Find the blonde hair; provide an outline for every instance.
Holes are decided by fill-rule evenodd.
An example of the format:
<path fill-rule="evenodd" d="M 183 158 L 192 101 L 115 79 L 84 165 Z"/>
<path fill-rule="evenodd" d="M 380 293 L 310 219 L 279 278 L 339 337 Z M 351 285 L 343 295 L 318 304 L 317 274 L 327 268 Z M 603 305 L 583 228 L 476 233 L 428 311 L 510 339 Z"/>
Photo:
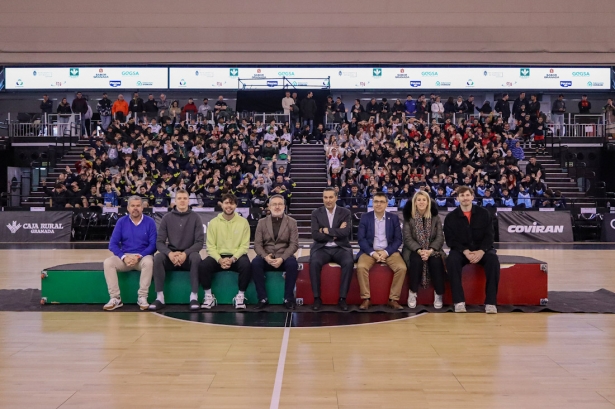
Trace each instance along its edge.
<path fill-rule="evenodd" d="M 415 194 L 412 199 L 412 218 L 413 218 L 417 217 L 418 213 L 418 211 L 416 205 L 416 201 L 419 196 L 424 196 L 427 201 L 427 207 L 422 217 L 429 218 L 431 218 L 431 198 L 427 192 L 419 190 Z"/>

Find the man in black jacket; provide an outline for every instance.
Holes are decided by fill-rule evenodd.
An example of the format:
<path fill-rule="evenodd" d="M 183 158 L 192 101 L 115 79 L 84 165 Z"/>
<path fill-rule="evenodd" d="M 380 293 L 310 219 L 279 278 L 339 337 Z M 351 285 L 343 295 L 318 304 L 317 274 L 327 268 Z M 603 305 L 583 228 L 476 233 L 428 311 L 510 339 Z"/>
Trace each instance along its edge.
<path fill-rule="evenodd" d="M 469 263 L 483 265 L 486 277 L 485 313 L 497 313 L 496 303 L 500 273 L 500 263 L 493 245 L 494 237 L 491 215 L 486 209 L 473 205 L 474 191 L 468 187 L 462 186 L 457 189 L 460 206 L 446 216 L 444 223 L 444 233 L 447 245 L 451 249 L 446 261 L 447 270 L 449 275 L 455 312 L 466 312 L 464 293 L 462 283 L 462 272 L 463 266 Z"/>
<path fill-rule="evenodd" d="M 311 228 L 314 241 L 310 255 L 310 276 L 314 298 L 313 310 L 319 310 L 322 306 L 320 295 L 321 271 L 324 265 L 331 262 L 337 263 L 341 266 L 342 274 L 340 286 L 338 306 L 344 311 L 348 310 L 346 299 L 352 276 L 354 265 L 353 255 L 349 240 L 351 229 L 351 212 L 347 209 L 336 206 L 337 194 L 334 188 L 328 187 L 323 192 L 323 198 L 324 206 L 313 211 L 311 215 Z"/>
<path fill-rule="evenodd" d="M 303 126 L 310 125 L 310 134 L 312 134 L 314 130 L 314 119 L 317 112 L 317 108 L 315 100 L 313 98 L 313 93 L 310 91 L 305 99 L 301 100 L 300 105 L 300 109 L 303 120 Z"/>
<path fill-rule="evenodd" d="M 495 106 L 495 111 L 499 114 L 500 114 L 502 118 L 504 123 L 507 123 L 509 119 L 511 113 L 509 101 L 509 96 L 506 92 L 499 101 L 498 100 Z"/>
<path fill-rule="evenodd" d="M 134 118 L 136 124 L 140 123 L 143 117 L 144 109 L 144 104 L 143 100 L 139 96 L 138 92 L 135 92 L 132 99 L 129 104 L 129 110 L 131 113 L 132 118 Z"/>
<path fill-rule="evenodd" d="M 545 176 L 546 176 L 544 167 L 539 163 L 538 164 L 536 158 L 537 157 L 534 156 L 530 157 L 529 162 L 526 166 L 526 170 L 525 174 L 529 176 L 536 177 L 542 180 L 545 180 Z"/>
<path fill-rule="evenodd" d="M 143 107 L 143 108 L 148 119 L 156 119 L 158 114 L 158 106 L 157 102 L 154 98 L 153 94 L 149 94 L 148 99 L 148 100 L 144 102 Z"/>
<path fill-rule="evenodd" d="M 515 115 L 521 111 L 521 107 L 522 105 L 526 107 L 526 111 L 527 111 L 528 103 L 530 101 L 527 100 L 525 92 L 521 92 L 518 98 L 514 101 L 513 106 L 512 114 Z"/>
<path fill-rule="evenodd" d="M 190 271 L 191 292 L 190 297 L 190 310 L 199 309 L 197 294 L 199 285 L 198 268 L 201 258 L 199 252 L 203 247 L 205 239 L 203 227 L 200 216 L 189 209 L 189 195 L 187 191 L 181 189 L 176 192 L 175 199 L 176 208 L 172 211 L 164 215 L 160 223 L 156 245 L 158 252 L 154 257 L 153 273 L 157 298 L 149 307 L 150 310 L 157 311 L 165 307 L 164 290 L 166 271 L 177 270 Z"/>
<path fill-rule="evenodd" d="M 52 114 L 53 110 L 53 102 L 47 97 L 49 96 L 45 94 L 41 103 L 40 106 L 42 116 L 41 121 L 44 127 L 42 132 L 44 136 L 48 136 L 50 134 L 47 124 L 51 121 L 48 119 L 48 115 Z"/>

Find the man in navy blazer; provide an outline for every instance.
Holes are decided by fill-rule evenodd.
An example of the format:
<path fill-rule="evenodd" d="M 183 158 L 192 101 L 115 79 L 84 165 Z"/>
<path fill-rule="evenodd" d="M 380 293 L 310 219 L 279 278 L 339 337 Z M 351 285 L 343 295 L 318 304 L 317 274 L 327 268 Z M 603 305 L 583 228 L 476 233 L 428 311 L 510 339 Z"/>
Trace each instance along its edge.
<path fill-rule="evenodd" d="M 346 299 L 352 276 L 354 265 L 352 250 L 349 240 L 351 229 L 351 214 L 349 210 L 336 205 L 337 193 L 334 188 L 327 187 L 323 192 L 323 198 L 324 206 L 313 210 L 311 217 L 311 230 L 314 241 L 310 254 L 310 276 L 314 298 L 313 310 L 318 311 L 322 306 L 322 301 L 320 297 L 321 269 L 324 264 L 332 262 L 338 263 L 341 267 L 342 273 L 339 294 L 338 306 L 344 311 L 348 310 Z"/>
<path fill-rule="evenodd" d="M 370 296 L 369 272 L 375 263 L 386 263 L 394 272 L 393 280 L 391 285 L 388 306 L 397 310 L 404 309 L 399 303 L 400 295 L 407 268 L 399 250 L 402 243 L 402 234 L 399 219 L 397 215 L 386 211 L 388 200 L 386 194 L 379 192 L 373 196 L 373 211 L 364 213 L 361 218 L 358 233 L 358 241 L 360 248 L 358 255 L 357 276 L 363 301 L 359 308 L 366 311 L 371 305 Z"/>

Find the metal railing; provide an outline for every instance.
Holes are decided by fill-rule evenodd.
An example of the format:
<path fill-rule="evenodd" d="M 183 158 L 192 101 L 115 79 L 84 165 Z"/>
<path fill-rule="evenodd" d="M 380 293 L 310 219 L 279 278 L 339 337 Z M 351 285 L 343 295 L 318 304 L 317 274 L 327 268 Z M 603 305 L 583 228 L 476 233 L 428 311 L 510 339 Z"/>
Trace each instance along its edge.
<path fill-rule="evenodd" d="M 56 114 L 43 115 L 40 119 L 36 119 L 31 122 L 24 122 L 12 121 L 9 114 L 7 126 L 9 137 L 21 137 L 44 136 L 56 137 L 69 136 L 75 136 L 80 137 L 82 134 L 82 121 L 81 114 L 72 114 L 69 116 L 64 116 Z"/>

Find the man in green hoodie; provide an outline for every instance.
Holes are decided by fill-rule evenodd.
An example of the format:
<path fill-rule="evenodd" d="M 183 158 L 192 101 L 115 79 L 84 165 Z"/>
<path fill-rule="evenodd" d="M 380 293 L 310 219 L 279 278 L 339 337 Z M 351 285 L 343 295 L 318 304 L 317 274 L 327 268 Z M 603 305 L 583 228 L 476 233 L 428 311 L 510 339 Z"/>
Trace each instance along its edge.
<path fill-rule="evenodd" d="M 153 275 L 157 297 L 154 303 L 150 304 L 149 309 L 155 312 L 165 307 L 164 292 L 164 287 L 166 272 L 173 270 L 190 270 L 191 293 L 190 298 L 190 310 L 199 309 L 198 297 L 198 267 L 201 260 L 200 251 L 203 247 L 204 241 L 204 233 L 203 224 L 200 216 L 189 208 L 189 195 L 186 190 L 178 189 L 175 196 L 175 209 L 164 216 L 160 223 L 156 245 L 158 252 L 154 257 Z"/>
<path fill-rule="evenodd" d="M 216 300 L 211 291 L 213 273 L 223 270 L 230 270 L 239 272 L 238 283 L 239 291 L 232 301 L 236 309 L 246 309 L 245 292 L 251 280 L 251 268 L 250 261 L 247 255 L 250 239 L 250 229 L 247 220 L 236 213 L 237 203 L 236 197 L 231 194 L 224 194 L 221 199 L 223 212 L 211 221 L 208 226 L 206 243 L 208 255 L 199 265 L 199 278 L 205 293 L 204 301 L 201 307 L 205 309 L 210 309 L 216 305 Z"/>

